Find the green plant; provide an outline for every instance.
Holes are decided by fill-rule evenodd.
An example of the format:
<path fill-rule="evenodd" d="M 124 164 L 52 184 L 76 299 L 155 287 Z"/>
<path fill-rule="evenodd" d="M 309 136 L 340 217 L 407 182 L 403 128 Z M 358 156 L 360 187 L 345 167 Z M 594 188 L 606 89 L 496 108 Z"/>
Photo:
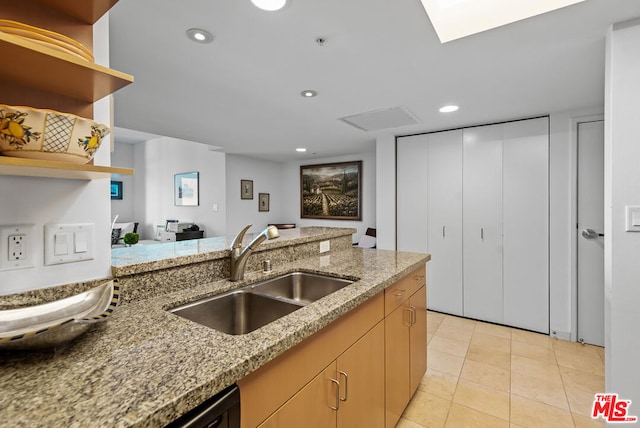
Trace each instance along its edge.
<path fill-rule="evenodd" d="M 132 245 L 137 244 L 139 241 L 139 235 L 136 233 L 130 232 L 125 234 L 123 239 L 125 244 Z"/>

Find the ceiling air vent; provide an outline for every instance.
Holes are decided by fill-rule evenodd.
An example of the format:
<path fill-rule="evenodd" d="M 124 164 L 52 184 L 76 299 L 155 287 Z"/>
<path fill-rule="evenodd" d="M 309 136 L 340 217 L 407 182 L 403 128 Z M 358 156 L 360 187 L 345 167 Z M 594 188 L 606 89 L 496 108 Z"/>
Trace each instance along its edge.
<path fill-rule="evenodd" d="M 340 118 L 338 119 L 360 129 L 366 131 L 373 131 L 391 128 L 396 128 L 409 125 L 414 125 L 419 123 L 413 114 L 403 107 L 394 107 L 367 112 Z"/>

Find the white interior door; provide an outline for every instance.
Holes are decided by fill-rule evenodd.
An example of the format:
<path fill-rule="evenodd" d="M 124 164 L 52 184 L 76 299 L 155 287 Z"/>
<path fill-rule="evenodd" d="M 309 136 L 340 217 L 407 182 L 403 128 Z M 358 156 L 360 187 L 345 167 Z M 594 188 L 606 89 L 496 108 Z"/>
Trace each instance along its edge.
<path fill-rule="evenodd" d="M 426 192 L 427 180 L 427 148 L 428 134 L 419 135 L 399 138 L 397 142 L 396 196 L 397 200 L 396 238 L 398 250 L 427 253 L 427 196 Z"/>
<path fill-rule="evenodd" d="M 428 149 L 428 182 L 427 186 L 428 202 L 428 251 L 432 256 L 427 273 L 428 309 L 456 315 L 463 315 L 462 252 L 462 129 L 429 134 Z"/>
<path fill-rule="evenodd" d="M 503 159 L 504 169 L 503 176 L 504 266 L 503 272 L 504 302 L 504 323 L 508 325 L 549 334 L 549 255 L 548 150 L 548 117 L 507 123 L 504 126 Z"/>
<path fill-rule="evenodd" d="M 463 135 L 463 252 L 464 316 L 499 323 L 503 323 L 503 293 L 502 270 L 503 243 L 502 236 L 502 157 L 503 125 L 492 125 L 465 129 Z"/>
<path fill-rule="evenodd" d="M 602 235 L 604 226 L 604 122 L 601 121 L 578 123 L 578 229 L 577 258 L 578 262 L 577 277 L 577 314 L 578 318 L 577 329 L 577 340 L 600 346 L 604 346 L 604 240 Z"/>

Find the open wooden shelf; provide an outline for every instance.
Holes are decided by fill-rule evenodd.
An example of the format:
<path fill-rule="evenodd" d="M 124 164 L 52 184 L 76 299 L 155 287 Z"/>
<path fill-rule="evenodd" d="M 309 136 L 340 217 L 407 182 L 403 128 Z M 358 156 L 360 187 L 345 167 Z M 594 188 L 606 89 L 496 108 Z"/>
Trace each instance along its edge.
<path fill-rule="evenodd" d="M 133 82 L 133 76 L 77 58 L 72 55 L 56 51 L 21 38 L 0 32 L 0 57 L 5 58 L 21 59 L 13 65 L 5 64 L 0 70 L 0 80 L 76 99 L 92 103 L 112 93 Z"/>
<path fill-rule="evenodd" d="M 72 179 L 83 180 L 89 180 L 110 178 L 112 174 L 129 175 L 133 175 L 133 169 L 114 167 L 97 166 L 89 164 L 85 164 L 81 165 L 62 162 L 0 156 L 0 175 L 43 177 Z"/>
<path fill-rule="evenodd" d="M 110 8 L 116 4 L 118 0 L 37 0 L 42 4 L 46 5 L 52 8 L 60 11 L 79 20 L 88 24 L 93 24 L 109 10 Z"/>

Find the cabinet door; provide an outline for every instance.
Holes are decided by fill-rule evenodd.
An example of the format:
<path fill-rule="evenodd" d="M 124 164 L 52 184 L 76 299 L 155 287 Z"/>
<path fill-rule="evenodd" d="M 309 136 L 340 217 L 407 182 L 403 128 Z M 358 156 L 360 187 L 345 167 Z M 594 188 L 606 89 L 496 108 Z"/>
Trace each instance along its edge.
<path fill-rule="evenodd" d="M 502 144 L 503 125 L 492 125 L 465 129 L 463 136 L 463 160 L 464 164 L 463 187 L 463 248 L 464 270 L 463 276 L 464 292 L 464 316 L 499 323 L 503 323 L 502 254 Z"/>
<path fill-rule="evenodd" d="M 427 368 L 427 314 L 426 310 L 427 294 L 426 287 L 422 286 L 410 299 L 409 304 L 414 314 L 413 323 L 410 330 L 410 394 L 413 395 L 422 381 Z"/>
<path fill-rule="evenodd" d="M 341 400 L 338 415 L 338 427 L 348 428 L 357 427 L 369 428 L 384 427 L 385 406 L 384 371 L 384 322 L 380 322 L 337 359 L 338 377 L 341 387 Z"/>
<path fill-rule="evenodd" d="M 396 181 L 397 205 L 397 249 L 402 251 L 427 252 L 427 196 L 425 191 L 427 180 L 427 172 L 426 168 L 427 158 L 427 148 L 428 134 L 399 138 L 397 142 Z"/>
<path fill-rule="evenodd" d="M 427 252 L 433 255 L 428 272 L 428 303 L 430 309 L 456 315 L 463 315 L 462 249 L 462 129 L 429 134 L 428 153 L 428 178 L 427 189 L 428 225 Z"/>
<path fill-rule="evenodd" d="M 385 318 L 385 384 L 386 406 L 385 427 L 393 428 L 400 418 L 410 398 L 409 352 L 410 346 L 410 318 L 408 306 L 405 301 Z"/>
<path fill-rule="evenodd" d="M 336 378 L 336 365 L 334 361 L 322 372 L 315 377 L 302 389 L 275 412 L 258 427 L 263 428 L 292 428 L 304 426 L 309 427 L 326 428 L 337 427 L 336 411 L 330 407 L 337 407 L 339 390 L 336 383 L 331 380 Z"/>
<path fill-rule="evenodd" d="M 504 162 L 503 197 L 504 215 L 504 324 L 549 334 L 549 306 L 548 253 L 549 244 L 548 165 L 548 118 L 533 119 L 504 124 L 503 158 Z"/>

